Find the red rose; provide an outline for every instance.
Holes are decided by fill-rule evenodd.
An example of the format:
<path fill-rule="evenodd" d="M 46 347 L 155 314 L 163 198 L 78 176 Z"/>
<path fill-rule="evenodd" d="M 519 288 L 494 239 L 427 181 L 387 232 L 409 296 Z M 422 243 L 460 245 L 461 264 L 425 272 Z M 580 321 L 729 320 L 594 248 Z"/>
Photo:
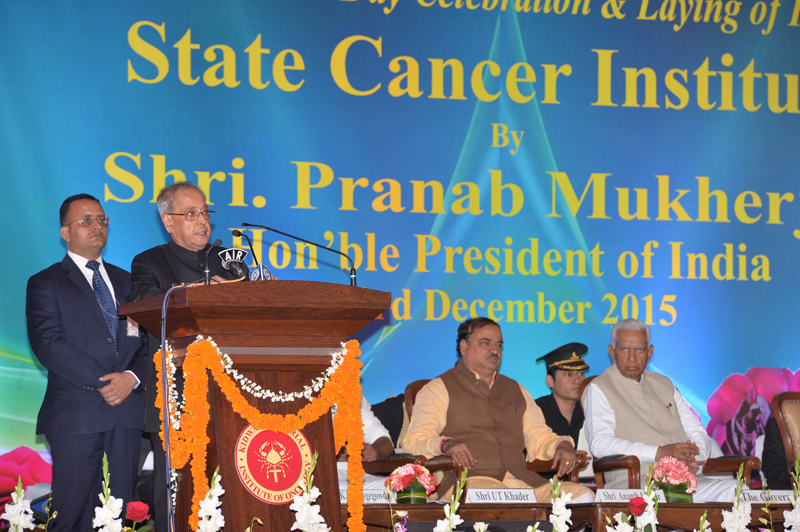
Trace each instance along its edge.
<path fill-rule="evenodd" d="M 138 501 L 132 501 L 127 504 L 126 509 L 126 518 L 135 522 L 144 522 L 150 518 L 149 511 L 149 506 L 145 503 Z"/>
<path fill-rule="evenodd" d="M 647 502 L 643 498 L 639 497 L 635 497 L 629 501 L 629 509 L 630 513 L 637 517 L 642 515 L 644 511 L 647 507 Z"/>

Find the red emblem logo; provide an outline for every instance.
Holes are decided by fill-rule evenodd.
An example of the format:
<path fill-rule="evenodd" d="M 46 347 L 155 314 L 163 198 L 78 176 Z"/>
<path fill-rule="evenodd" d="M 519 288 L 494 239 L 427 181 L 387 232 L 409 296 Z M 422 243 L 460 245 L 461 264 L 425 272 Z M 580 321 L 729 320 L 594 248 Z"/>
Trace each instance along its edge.
<path fill-rule="evenodd" d="M 312 455 L 308 441 L 302 432 L 298 431 L 288 434 L 256 429 L 249 424 L 241 433 L 236 443 L 235 458 L 238 475 L 245 488 L 258 499 L 270 504 L 286 504 L 292 502 L 294 495 L 302 492 L 298 484 L 306 468 L 311 465 Z"/>

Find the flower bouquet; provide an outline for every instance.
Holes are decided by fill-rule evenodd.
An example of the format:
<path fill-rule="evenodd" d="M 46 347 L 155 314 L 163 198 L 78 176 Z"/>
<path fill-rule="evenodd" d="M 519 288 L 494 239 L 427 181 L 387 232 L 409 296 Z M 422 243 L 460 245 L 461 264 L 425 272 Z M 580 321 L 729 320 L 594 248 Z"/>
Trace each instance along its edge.
<path fill-rule="evenodd" d="M 659 460 L 655 465 L 653 472 L 653 476 L 658 486 L 664 493 L 666 500 L 670 503 L 690 503 L 694 500 L 691 494 L 696 490 L 696 476 L 690 472 L 686 463 L 669 456 Z"/>
<path fill-rule="evenodd" d="M 427 495 L 435 490 L 437 485 L 435 479 L 426 468 L 415 464 L 406 464 L 396 469 L 390 474 L 385 483 L 387 490 L 395 491 L 397 494 L 397 503 L 427 503 Z"/>

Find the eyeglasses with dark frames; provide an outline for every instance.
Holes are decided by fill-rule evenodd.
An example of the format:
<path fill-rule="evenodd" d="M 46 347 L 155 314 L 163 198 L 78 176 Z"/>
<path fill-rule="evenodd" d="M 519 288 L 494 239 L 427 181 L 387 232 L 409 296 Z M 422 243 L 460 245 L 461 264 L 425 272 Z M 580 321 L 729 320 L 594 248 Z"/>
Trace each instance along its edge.
<path fill-rule="evenodd" d="M 209 220 L 213 218 L 216 212 L 212 210 L 207 210 L 205 211 L 191 211 L 187 213 L 167 213 L 165 214 L 176 216 L 185 216 L 186 221 L 194 221 L 198 219 L 201 215 L 206 217 Z"/>

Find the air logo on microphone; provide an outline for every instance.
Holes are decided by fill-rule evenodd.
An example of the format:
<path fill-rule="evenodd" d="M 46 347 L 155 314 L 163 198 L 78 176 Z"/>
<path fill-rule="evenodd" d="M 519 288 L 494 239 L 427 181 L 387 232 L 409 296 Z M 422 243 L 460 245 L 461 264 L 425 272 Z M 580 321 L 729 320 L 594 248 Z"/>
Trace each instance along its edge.
<path fill-rule="evenodd" d="M 242 249 L 236 248 L 230 248 L 217 252 L 222 262 L 222 266 L 227 270 L 230 270 L 230 266 L 229 266 L 231 262 L 238 262 L 243 264 L 248 254 L 248 251 Z"/>

